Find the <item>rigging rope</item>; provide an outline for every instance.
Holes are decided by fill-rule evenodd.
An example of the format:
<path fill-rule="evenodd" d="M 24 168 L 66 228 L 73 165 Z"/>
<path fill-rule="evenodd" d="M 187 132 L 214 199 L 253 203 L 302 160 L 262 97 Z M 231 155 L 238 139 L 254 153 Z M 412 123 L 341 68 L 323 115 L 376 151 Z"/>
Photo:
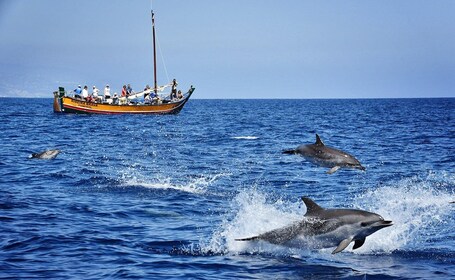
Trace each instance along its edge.
<path fill-rule="evenodd" d="M 161 50 L 161 47 L 159 42 L 159 38 L 157 36 L 157 43 L 159 52 L 161 57 L 162 63 L 164 67 L 165 73 L 167 80 L 168 83 L 170 83 L 170 81 L 167 69 L 164 58 L 163 54 Z"/>

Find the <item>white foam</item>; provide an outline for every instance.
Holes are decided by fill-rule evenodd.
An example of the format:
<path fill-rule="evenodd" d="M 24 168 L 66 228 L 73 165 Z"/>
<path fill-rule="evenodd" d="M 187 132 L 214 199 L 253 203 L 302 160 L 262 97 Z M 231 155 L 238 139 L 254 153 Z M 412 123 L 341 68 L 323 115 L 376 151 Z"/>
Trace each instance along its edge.
<path fill-rule="evenodd" d="M 236 137 L 232 137 L 232 139 L 243 140 L 255 140 L 260 138 L 256 136 L 234 136 Z"/>
<path fill-rule="evenodd" d="M 160 189 L 164 190 L 171 189 L 191 193 L 199 193 L 197 194 L 205 193 L 209 187 L 211 185 L 219 178 L 227 174 L 215 174 L 217 175 L 202 176 L 194 178 L 190 178 L 188 182 L 174 182 L 168 177 L 162 177 L 156 176 L 152 178 L 136 177 L 138 176 L 123 178 L 123 186 L 138 186 L 151 189 Z"/>
<path fill-rule="evenodd" d="M 370 253 L 378 251 L 391 252 L 398 249 L 403 250 L 420 250 L 428 248 L 433 245 L 427 242 L 429 238 L 434 238 L 438 234 L 444 235 L 444 231 L 451 232 L 448 229 L 453 227 L 455 220 L 453 217 L 453 204 L 448 203 L 455 197 L 449 190 L 443 186 L 447 184 L 454 186 L 455 182 L 455 176 L 450 176 L 447 174 L 437 174 L 431 173 L 425 178 L 420 178 L 416 177 L 405 179 L 368 191 L 363 194 L 357 196 L 354 207 L 375 212 L 383 216 L 386 220 L 390 219 L 394 222 L 393 226 L 381 230 L 368 237 L 365 245 L 354 252 L 359 253 Z"/>
<path fill-rule="evenodd" d="M 455 176 L 441 179 L 439 175 L 434 178 L 426 178 L 422 180 L 410 179 L 404 179 L 386 186 L 377 187 L 355 197 L 352 207 L 377 213 L 394 222 L 393 226 L 381 230 L 369 236 L 362 248 L 352 251 L 352 243 L 347 250 L 358 254 L 383 253 L 388 253 L 398 249 L 407 250 L 421 249 L 431 245 L 427 244 L 426 240 L 432 236 L 432 232 L 450 231 L 454 226 L 455 221 L 451 215 L 454 207 L 449 202 L 454 200 L 454 194 L 443 187 L 438 189 L 439 185 L 455 185 Z M 249 242 L 235 241 L 236 238 L 250 237 L 301 220 L 307 210 L 299 198 L 292 201 L 277 200 L 273 201 L 268 200 L 266 195 L 253 188 L 251 190 L 241 191 L 230 204 L 231 212 L 226 215 L 220 225 L 213 233 L 211 239 L 207 242 L 200 241 L 202 250 L 220 253 L 230 253 L 235 254 L 243 252 L 253 253 L 258 252 L 265 252 L 275 254 L 298 255 L 307 249 L 299 250 L 286 248 L 262 242 Z M 329 255 L 333 248 L 320 250 L 321 254 Z M 350 208 L 350 202 L 346 200 L 345 207 Z"/>
<path fill-rule="evenodd" d="M 254 190 L 240 192 L 231 204 L 231 208 L 235 209 L 231 217 L 226 217 L 220 226 L 213 234 L 208 243 L 202 244 L 201 249 L 207 251 L 222 253 L 233 253 L 281 250 L 281 248 L 276 248 L 276 246 L 264 243 L 246 242 L 235 241 L 236 238 L 241 238 L 253 236 L 273 229 L 281 227 L 298 220 L 303 216 L 305 207 L 299 209 L 300 202 L 286 202 L 282 200 L 278 200 L 271 203 L 267 202 L 266 195 Z"/>

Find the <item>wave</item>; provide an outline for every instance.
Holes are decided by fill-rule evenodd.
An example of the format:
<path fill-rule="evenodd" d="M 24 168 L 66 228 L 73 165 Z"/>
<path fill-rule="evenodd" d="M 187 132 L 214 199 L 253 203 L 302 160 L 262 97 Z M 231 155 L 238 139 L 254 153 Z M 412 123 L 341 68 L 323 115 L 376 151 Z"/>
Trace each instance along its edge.
<path fill-rule="evenodd" d="M 260 138 L 256 136 L 235 136 L 230 138 L 233 138 L 231 139 L 242 140 L 255 140 Z"/>
<path fill-rule="evenodd" d="M 436 246 L 434 240 L 438 238 L 442 240 L 454 234 L 450 231 L 455 226 L 455 220 L 453 216 L 454 204 L 448 203 L 454 200 L 455 177 L 447 174 L 434 174 L 422 179 L 416 178 L 403 179 L 365 192 L 354 197 L 354 202 L 350 207 L 378 213 L 386 219 L 392 219 L 395 225 L 379 231 L 368 237 L 364 246 L 354 251 L 351 244 L 347 250 L 359 254 L 372 254 L 383 253 L 388 254 L 398 250 L 410 251 L 419 250 Z M 301 220 L 306 211 L 304 206 L 300 199 L 293 201 L 287 201 L 280 199 L 273 201 L 256 189 L 241 191 L 230 204 L 232 211 L 225 216 L 219 227 L 215 229 L 209 241 L 201 243 L 201 249 L 206 252 L 227 253 L 253 253 L 264 252 L 282 255 L 309 254 L 313 251 L 304 249 L 300 250 L 273 245 L 265 242 L 239 242 L 234 239 L 252 236 L 287 225 L 293 222 Z M 317 250 L 322 253 L 329 255 L 333 248 Z M 447 244 L 448 248 L 453 248 L 455 244 Z"/>
<path fill-rule="evenodd" d="M 175 179 L 168 177 L 162 177 L 158 175 L 152 178 L 150 178 L 139 176 L 128 176 L 124 174 L 122 180 L 122 186 L 127 187 L 132 186 L 137 187 L 141 187 L 149 189 L 168 190 L 175 190 L 190 193 L 197 194 L 201 194 L 205 193 L 210 186 L 217 180 L 221 177 L 226 176 L 226 174 L 222 173 L 220 174 L 210 175 L 206 175 L 195 177 L 191 177 L 186 181 L 176 181 Z"/>

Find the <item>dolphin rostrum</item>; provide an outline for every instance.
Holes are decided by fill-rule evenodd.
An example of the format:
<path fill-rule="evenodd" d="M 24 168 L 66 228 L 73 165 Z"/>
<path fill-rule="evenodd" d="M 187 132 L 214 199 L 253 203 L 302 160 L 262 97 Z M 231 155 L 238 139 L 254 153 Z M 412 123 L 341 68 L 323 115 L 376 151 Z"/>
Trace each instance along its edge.
<path fill-rule="evenodd" d="M 365 169 L 355 157 L 345 152 L 325 145 L 320 138 L 318 134 L 316 134 L 316 141 L 314 144 L 300 145 L 296 149 L 288 150 L 283 151 L 284 154 L 299 154 L 309 161 L 321 166 L 331 168 L 331 169 L 327 171 L 328 174 L 332 174 L 341 168 L 352 168 L 356 169 L 365 170 Z"/>
<path fill-rule="evenodd" d="M 324 209 L 309 198 L 307 197 L 301 197 L 307 208 L 307 211 L 302 221 L 255 236 L 246 238 L 234 239 L 237 241 L 249 241 L 262 240 L 270 243 L 284 246 L 301 248 L 308 247 L 316 249 L 321 248 L 336 247 L 332 254 L 338 253 L 344 250 L 351 242 L 354 242 L 353 250 L 359 248 L 364 244 L 366 237 L 383 228 L 393 225 L 393 222 L 385 220 L 380 215 L 362 210 L 350 209 Z"/>
<path fill-rule="evenodd" d="M 51 160 L 49 159 L 54 159 L 61 151 L 57 149 L 53 150 L 49 150 L 39 153 L 35 153 L 31 154 L 30 158 L 42 159 Z"/>

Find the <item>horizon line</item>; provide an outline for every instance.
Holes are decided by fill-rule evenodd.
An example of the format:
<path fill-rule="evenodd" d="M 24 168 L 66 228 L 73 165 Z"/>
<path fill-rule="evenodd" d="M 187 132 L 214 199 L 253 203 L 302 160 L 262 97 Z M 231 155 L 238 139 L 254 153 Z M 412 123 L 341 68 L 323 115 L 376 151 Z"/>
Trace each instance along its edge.
<path fill-rule="evenodd" d="M 451 99 L 455 98 L 455 96 L 451 97 L 452 96 L 441 96 L 437 97 L 343 97 L 321 98 L 285 98 L 287 97 L 281 98 L 192 98 L 192 100 L 365 100 L 386 99 L 392 99 L 390 100 L 397 99 Z M 23 96 L 0 96 L 0 98 L 7 98 L 30 99 L 53 99 L 53 97 L 45 97 L 29 96 L 31 97 Z"/>

